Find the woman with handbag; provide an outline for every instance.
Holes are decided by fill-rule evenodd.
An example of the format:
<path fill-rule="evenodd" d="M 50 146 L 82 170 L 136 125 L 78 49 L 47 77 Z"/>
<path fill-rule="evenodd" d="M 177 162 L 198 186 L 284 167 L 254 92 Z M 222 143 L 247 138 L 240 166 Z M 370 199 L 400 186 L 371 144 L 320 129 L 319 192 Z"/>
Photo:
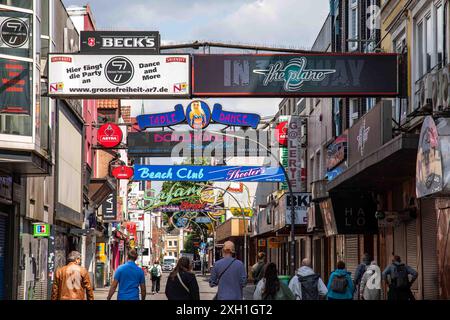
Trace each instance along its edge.
<path fill-rule="evenodd" d="M 192 268 L 192 265 L 189 258 L 185 257 L 181 257 L 173 271 L 169 275 L 166 286 L 165 291 L 168 300 L 200 300 L 199 291 L 199 287 L 194 273 L 191 272 Z"/>

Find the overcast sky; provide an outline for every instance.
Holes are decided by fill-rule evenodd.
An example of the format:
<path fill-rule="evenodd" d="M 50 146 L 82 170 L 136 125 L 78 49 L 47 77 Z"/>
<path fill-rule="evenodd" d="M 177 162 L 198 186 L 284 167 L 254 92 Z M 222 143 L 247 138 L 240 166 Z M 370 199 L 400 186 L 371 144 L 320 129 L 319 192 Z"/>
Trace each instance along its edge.
<path fill-rule="evenodd" d="M 311 47 L 329 12 L 329 0 L 323 0 L 152 0 L 95 0 L 90 1 L 82 0 L 63 0 L 66 6 L 90 4 L 94 15 L 97 29 L 102 30 L 138 30 L 159 31 L 163 42 L 221 41 L 226 42 L 300 48 L 307 49 Z M 281 99 L 235 99 L 209 99 L 210 106 L 217 102 L 222 104 L 225 110 L 255 112 L 263 116 L 274 115 L 278 109 L 278 105 Z M 186 101 L 146 100 L 144 103 L 146 112 L 160 112 L 172 110 L 175 104 L 180 103 L 186 105 Z M 140 114 L 142 101 L 130 101 L 127 103 L 133 106 L 132 115 Z"/>

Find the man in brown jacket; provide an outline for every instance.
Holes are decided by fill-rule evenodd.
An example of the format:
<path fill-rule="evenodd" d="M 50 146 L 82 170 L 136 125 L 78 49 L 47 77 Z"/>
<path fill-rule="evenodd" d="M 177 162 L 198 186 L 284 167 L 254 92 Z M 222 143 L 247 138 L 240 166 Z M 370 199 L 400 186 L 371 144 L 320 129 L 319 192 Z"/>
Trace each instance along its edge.
<path fill-rule="evenodd" d="M 94 300 L 94 296 L 92 286 L 91 286 L 89 274 L 85 268 L 81 266 L 81 254 L 76 251 L 72 251 L 68 257 L 68 264 L 65 266 L 58 269 L 56 273 L 52 289 L 51 300 L 86 300 L 86 292 L 87 294 L 87 300 Z"/>

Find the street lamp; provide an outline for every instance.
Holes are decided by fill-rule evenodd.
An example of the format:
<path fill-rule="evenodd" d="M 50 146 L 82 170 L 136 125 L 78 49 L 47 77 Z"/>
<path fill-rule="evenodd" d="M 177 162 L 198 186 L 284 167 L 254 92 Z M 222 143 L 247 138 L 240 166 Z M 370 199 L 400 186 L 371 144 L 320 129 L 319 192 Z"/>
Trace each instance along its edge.
<path fill-rule="evenodd" d="M 291 275 L 294 275 L 295 271 L 295 215 L 296 217 L 294 206 L 291 206 L 291 228 L 290 235 L 291 239 L 290 246 L 290 268 L 289 270 Z M 278 164 L 282 171 L 285 177 L 288 186 L 288 190 L 290 195 L 292 199 L 294 198 L 294 194 L 293 194 L 291 182 L 287 173 L 284 167 L 281 163 L 279 159 L 275 157 L 271 151 L 265 146 L 258 141 L 248 138 L 248 140 L 255 143 L 261 147 L 268 152 L 270 156 L 278 162 Z M 238 139 L 245 140 L 246 138 L 240 136 L 222 132 L 216 131 L 210 131 L 210 133 L 237 138 Z"/>

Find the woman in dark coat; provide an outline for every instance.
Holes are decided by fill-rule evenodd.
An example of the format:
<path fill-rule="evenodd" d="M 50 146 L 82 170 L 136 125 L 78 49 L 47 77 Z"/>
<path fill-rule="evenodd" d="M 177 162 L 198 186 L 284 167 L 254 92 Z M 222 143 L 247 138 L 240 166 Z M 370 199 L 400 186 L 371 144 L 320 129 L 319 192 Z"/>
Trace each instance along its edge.
<path fill-rule="evenodd" d="M 199 289 L 197 281 L 195 275 L 191 272 L 192 266 L 189 258 L 185 257 L 181 257 L 173 271 L 169 275 L 166 286 L 165 291 L 168 300 L 200 300 L 199 293 Z"/>

